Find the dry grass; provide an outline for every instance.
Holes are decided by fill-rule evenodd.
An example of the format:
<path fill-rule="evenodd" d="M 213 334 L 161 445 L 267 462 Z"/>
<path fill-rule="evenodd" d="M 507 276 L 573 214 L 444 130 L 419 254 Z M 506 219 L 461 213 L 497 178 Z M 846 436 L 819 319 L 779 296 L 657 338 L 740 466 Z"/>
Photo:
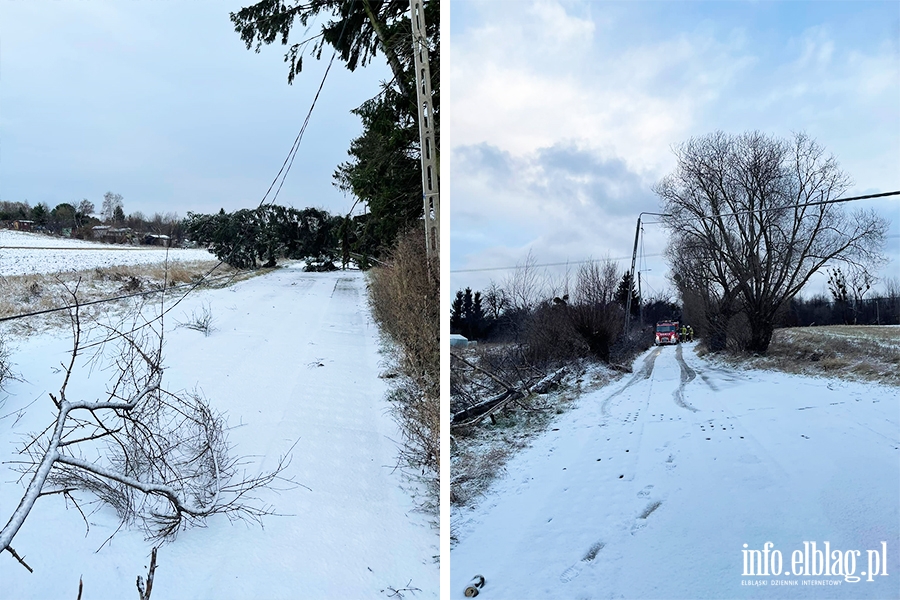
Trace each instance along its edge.
<path fill-rule="evenodd" d="M 843 325 L 799 328 L 788 328 L 776 330 L 766 356 L 740 356 L 734 359 L 754 367 L 767 368 L 786 372 L 880 382 L 893 385 L 900 385 L 900 326 L 850 326 Z"/>
<path fill-rule="evenodd" d="M 73 288 L 77 283 L 80 302 L 87 302 L 131 294 L 146 292 L 148 298 L 165 287 L 169 289 L 198 281 L 215 265 L 217 260 L 204 261 L 178 262 L 170 263 L 167 270 L 163 264 L 119 266 L 61 273 L 0 277 L 0 318 L 60 308 L 70 304 L 71 296 L 65 288 Z M 68 323 L 67 311 L 58 311 L 32 317 L 10 321 L 10 327 L 17 334 L 27 334 Z M 203 286 L 215 287 L 251 276 L 222 264 Z M 108 309 L 112 302 L 83 307 L 84 316 L 94 316 Z M 187 288 L 181 287 L 171 293 L 183 293 Z"/>
<path fill-rule="evenodd" d="M 533 438 L 548 430 L 555 416 L 563 413 L 572 406 L 578 393 L 567 387 L 545 396 L 529 399 L 518 405 L 511 405 L 493 415 L 493 419 L 484 421 L 481 425 L 454 429 L 451 447 L 451 505 L 469 506 L 486 491 L 495 478 L 502 474 L 508 460 L 519 450 L 527 446 Z"/>
<path fill-rule="evenodd" d="M 373 314 L 382 332 L 390 341 L 390 370 L 400 375 L 392 380 L 389 399 L 403 435 L 400 460 L 408 466 L 421 470 L 435 484 L 440 470 L 440 367 L 439 352 L 440 318 L 438 264 L 435 259 L 430 265 L 425 255 L 424 231 L 418 227 L 399 238 L 386 265 L 371 270 L 369 280 L 369 298 Z"/>
<path fill-rule="evenodd" d="M 506 463 L 513 451 L 525 445 L 520 441 L 490 447 L 483 451 L 470 449 L 457 453 L 452 457 L 451 503 L 460 506 L 464 506 L 484 492 L 496 476 L 503 471 Z"/>

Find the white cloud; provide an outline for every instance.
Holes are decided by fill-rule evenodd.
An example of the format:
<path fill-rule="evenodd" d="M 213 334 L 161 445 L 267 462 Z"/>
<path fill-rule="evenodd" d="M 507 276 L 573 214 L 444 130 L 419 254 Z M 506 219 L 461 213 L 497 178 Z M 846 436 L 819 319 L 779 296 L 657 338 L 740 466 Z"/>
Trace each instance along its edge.
<path fill-rule="evenodd" d="M 622 37 L 609 22 L 599 29 L 581 17 L 570 16 L 560 3 L 542 2 L 504 22 L 504 27 L 488 24 L 453 39 L 451 126 L 455 144 L 466 145 L 487 142 L 509 151 L 528 153 L 564 140 L 622 156 L 632 168 L 656 176 L 671 165 L 670 141 L 685 137 L 704 105 L 713 100 L 754 60 L 744 51 L 742 35 L 727 42 L 717 41 L 708 30 L 698 29 L 697 35 L 681 35 L 671 38 L 619 46 Z"/>

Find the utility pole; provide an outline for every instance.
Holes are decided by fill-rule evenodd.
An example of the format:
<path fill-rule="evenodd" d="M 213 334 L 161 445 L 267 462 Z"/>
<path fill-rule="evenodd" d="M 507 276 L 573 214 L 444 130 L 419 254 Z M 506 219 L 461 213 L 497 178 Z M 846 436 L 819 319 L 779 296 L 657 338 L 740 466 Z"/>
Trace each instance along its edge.
<path fill-rule="evenodd" d="M 630 284 L 634 286 L 636 259 L 637 255 L 639 238 L 641 229 L 641 219 L 643 215 L 651 215 L 663 217 L 668 217 L 673 215 L 663 213 L 641 212 L 637 220 L 633 252 L 630 273 Z M 627 295 L 625 311 L 624 331 L 626 335 L 629 330 L 630 320 L 631 296 L 630 289 Z"/>
<path fill-rule="evenodd" d="M 416 79 L 418 114 L 420 137 L 423 197 L 427 256 L 431 258 L 439 256 L 440 205 L 439 198 L 439 168 L 434 137 L 434 130 L 431 83 L 424 11 L 421 0 L 410 0 L 415 73 Z"/>

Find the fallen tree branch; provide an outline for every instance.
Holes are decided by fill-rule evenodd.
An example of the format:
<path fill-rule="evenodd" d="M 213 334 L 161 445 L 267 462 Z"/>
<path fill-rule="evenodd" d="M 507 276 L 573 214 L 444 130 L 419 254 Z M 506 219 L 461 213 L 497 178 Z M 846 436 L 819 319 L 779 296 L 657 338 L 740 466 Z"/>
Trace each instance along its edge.
<path fill-rule="evenodd" d="M 68 504 L 70 498 L 90 531 L 88 521 L 72 491 L 89 492 L 116 510 L 121 521 L 119 528 L 137 522 L 150 539 L 171 540 L 181 528 L 202 523 L 209 516 L 222 513 L 230 519 L 259 520 L 275 512 L 250 494 L 271 485 L 280 476 L 290 462 L 283 456 L 275 469 L 252 476 L 241 470 L 243 458 L 231 456 L 225 417 L 212 409 L 204 397 L 194 393 L 169 393 L 161 386 L 163 331 L 122 334 L 115 350 L 100 345 L 95 356 L 85 362 L 116 369 L 104 395 L 93 400 L 67 398 L 68 385 L 82 367 L 84 346 L 76 292 L 71 292 L 76 305 L 71 314 L 73 345 L 58 396 L 50 395 L 57 413 L 50 424 L 26 442 L 19 452 L 24 458 L 16 469 L 30 479 L 17 506 L 0 532 L 0 554 L 5 549 L 25 567 L 32 570 L 10 546 L 39 497 L 62 495 Z M 153 569 L 142 593 L 149 597 Z M 143 318 L 139 307 L 134 319 Z"/>
<path fill-rule="evenodd" d="M 499 377 L 487 370 L 474 364 L 455 353 L 451 352 L 451 357 L 452 357 L 462 362 L 472 368 L 483 373 L 501 385 L 505 389 L 511 392 L 515 390 L 513 386 L 499 378 Z"/>
<path fill-rule="evenodd" d="M 454 414 L 451 419 L 451 427 L 463 427 L 473 425 L 498 411 L 511 402 L 517 402 L 534 394 L 544 394 L 551 390 L 569 371 L 564 367 L 551 374 L 546 376 L 530 388 L 518 389 L 508 387 L 507 391 Z M 489 374 L 485 369 L 477 368 L 484 373 Z M 466 360 L 460 359 L 469 364 Z"/>

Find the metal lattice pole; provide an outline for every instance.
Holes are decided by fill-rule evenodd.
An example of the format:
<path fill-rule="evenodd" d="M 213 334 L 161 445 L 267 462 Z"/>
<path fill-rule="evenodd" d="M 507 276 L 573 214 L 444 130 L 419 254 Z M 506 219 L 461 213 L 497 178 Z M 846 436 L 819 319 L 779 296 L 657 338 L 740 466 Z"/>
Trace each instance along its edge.
<path fill-rule="evenodd" d="M 424 212 L 427 255 L 436 258 L 439 254 L 440 207 L 439 196 L 439 169 L 437 157 L 438 150 L 435 146 L 431 83 L 428 48 L 425 33 L 425 18 L 421 0 L 410 0 L 415 71 L 416 75 L 418 116 L 420 133 Z"/>

